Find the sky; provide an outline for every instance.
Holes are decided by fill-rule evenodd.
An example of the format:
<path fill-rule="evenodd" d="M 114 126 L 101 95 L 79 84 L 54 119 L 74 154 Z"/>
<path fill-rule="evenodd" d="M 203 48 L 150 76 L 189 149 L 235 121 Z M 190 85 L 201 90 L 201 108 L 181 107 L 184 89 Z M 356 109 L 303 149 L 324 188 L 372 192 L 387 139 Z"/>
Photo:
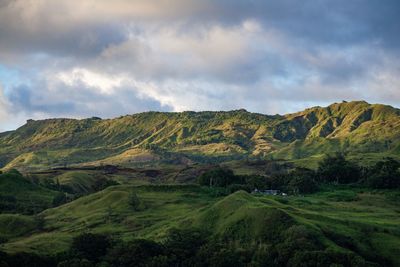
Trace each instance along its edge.
<path fill-rule="evenodd" d="M 0 131 L 14 129 L 24 124 L 27 119 L 40 119 L 58 117 L 82 118 L 96 116 L 108 118 L 145 111 L 228 110 L 244 108 L 249 111 L 270 114 L 295 112 L 311 106 L 325 106 L 335 102 L 358 100 L 400 106 L 400 1 L 396 0 L 245 0 L 78 0 L 0 0 Z"/>

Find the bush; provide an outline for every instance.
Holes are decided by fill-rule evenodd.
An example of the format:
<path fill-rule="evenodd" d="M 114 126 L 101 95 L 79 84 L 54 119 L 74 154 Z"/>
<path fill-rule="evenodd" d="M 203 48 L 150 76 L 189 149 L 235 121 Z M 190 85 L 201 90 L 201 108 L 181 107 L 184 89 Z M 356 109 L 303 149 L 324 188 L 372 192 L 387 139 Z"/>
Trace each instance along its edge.
<path fill-rule="evenodd" d="M 129 196 L 129 205 L 136 211 L 144 210 L 145 209 L 145 205 L 144 205 L 143 201 L 141 201 L 135 191 L 132 191 Z"/>
<path fill-rule="evenodd" d="M 73 260 L 68 260 L 60 262 L 57 266 L 58 267 L 94 267 L 94 264 L 89 261 L 86 259 L 71 259 Z"/>
<path fill-rule="evenodd" d="M 195 229 L 178 229 L 174 228 L 169 231 L 168 236 L 164 244 L 167 250 L 168 257 L 175 260 L 172 265 L 183 266 L 192 266 L 191 259 L 195 256 L 197 251 L 202 245 L 206 244 L 207 240 L 208 234 L 203 231 Z"/>
<path fill-rule="evenodd" d="M 246 262 L 249 261 L 248 257 L 244 258 L 240 256 L 243 256 L 238 251 L 231 247 L 226 246 L 226 243 L 220 242 L 214 240 L 209 242 L 201 247 L 198 251 L 196 255 L 195 260 L 196 266 L 208 266 L 229 267 L 234 266 L 238 267 L 242 266 L 246 266 Z"/>
<path fill-rule="evenodd" d="M 72 255 L 74 255 L 78 258 L 86 259 L 93 262 L 97 262 L 100 258 L 106 254 L 107 250 L 111 245 L 111 241 L 106 235 L 88 233 L 84 233 L 74 238 L 72 243 L 71 250 Z"/>
<path fill-rule="evenodd" d="M 112 249 L 111 249 L 106 258 L 108 262 L 117 267 L 132 266 L 145 266 L 154 265 L 156 262 L 160 263 L 164 261 L 165 263 L 164 252 L 164 247 L 154 241 L 138 239 L 127 243 L 121 243 Z M 162 266 L 161 264 L 156 266 Z"/>
<path fill-rule="evenodd" d="M 8 265 L 4 265 L 6 266 L 15 267 L 24 267 L 28 266 L 33 267 L 47 267 L 54 266 L 55 264 L 52 260 L 35 254 L 23 252 L 20 253 L 13 254 L 11 255 L 7 255 L 3 261 Z M 0 262 L 1 264 L 1 259 Z"/>

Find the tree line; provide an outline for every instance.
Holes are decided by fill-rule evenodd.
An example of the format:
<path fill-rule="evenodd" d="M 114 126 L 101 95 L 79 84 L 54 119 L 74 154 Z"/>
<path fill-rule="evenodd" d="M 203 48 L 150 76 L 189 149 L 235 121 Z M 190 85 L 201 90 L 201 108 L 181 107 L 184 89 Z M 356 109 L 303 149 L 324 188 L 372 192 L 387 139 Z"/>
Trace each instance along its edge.
<path fill-rule="evenodd" d="M 218 188 L 224 188 L 228 194 L 238 190 L 244 190 L 250 192 L 255 189 L 263 190 L 268 189 L 273 189 L 292 194 L 303 194 L 312 193 L 318 191 L 321 185 L 326 184 L 340 185 L 341 184 L 352 184 L 377 189 L 400 189 L 400 162 L 390 158 L 386 158 L 369 167 L 365 167 L 348 160 L 341 154 L 327 155 L 319 164 L 317 169 L 313 170 L 305 168 L 295 168 L 285 172 L 281 172 L 267 176 L 257 175 L 235 175 L 232 170 L 225 168 L 217 167 L 207 171 L 198 177 L 198 183 L 203 186 Z"/>
<path fill-rule="evenodd" d="M 188 266 L 205 267 L 209 266 L 216 267 L 229 267 L 233 266 L 242 267 L 248 266 L 252 267 L 265 266 L 379 266 L 367 261 L 360 256 L 352 252 L 342 252 L 326 250 L 313 231 L 301 225 L 294 225 L 277 233 L 273 239 L 247 243 L 239 243 L 234 240 L 224 239 L 212 235 L 206 231 L 195 228 L 170 229 L 166 237 L 162 240 L 157 242 L 152 240 L 140 239 L 134 239 L 130 241 L 122 241 L 103 234 L 85 233 L 76 236 L 67 252 L 51 256 L 41 256 L 29 253 L 19 253 L 11 255 L 0 252 L 0 267 L 7 267 L 99 267 L 163 267 L 174 266 L 179 267 Z M 384 267 L 387 262 L 383 259 L 379 259 Z"/>

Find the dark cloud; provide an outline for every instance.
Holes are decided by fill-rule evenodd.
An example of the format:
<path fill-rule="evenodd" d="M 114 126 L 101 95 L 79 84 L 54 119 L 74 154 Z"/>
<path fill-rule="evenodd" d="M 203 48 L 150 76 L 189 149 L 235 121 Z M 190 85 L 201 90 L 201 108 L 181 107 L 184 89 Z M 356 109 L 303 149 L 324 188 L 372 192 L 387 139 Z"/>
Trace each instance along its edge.
<path fill-rule="evenodd" d="M 400 100 L 400 64 L 397 59 L 400 54 L 400 18 L 400 2 L 393 0 L 339 0 L 335 1 L 319 0 L 302 1 L 292 0 L 267 1 L 257 0 L 153 0 L 78 1 L 60 0 L 0 0 L 0 59 L 4 68 L 0 70 L 18 73 L 20 81 L 0 81 L 5 88 L 0 90 L 0 118 L 4 121 L 8 111 L 10 122 L 14 113 L 43 117 L 72 116 L 78 117 L 95 115 L 105 117 L 148 110 L 185 110 L 245 108 L 252 111 L 272 113 L 294 111 L 308 105 L 323 104 L 344 99 L 358 99 L 395 104 Z"/>
<path fill-rule="evenodd" d="M 244 20 L 251 18 L 259 20 L 267 28 L 273 28 L 302 40 L 331 45 L 349 45 L 362 42 L 379 42 L 382 46 L 398 50 L 400 38 L 399 30 L 400 24 L 398 17 L 400 10 L 400 3 L 395 0 L 372 0 L 367 2 L 362 0 L 342 0 L 332 1 L 320 0 L 308 1 L 286 0 L 273 1 L 221 0 L 214 1 L 208 0 L 199 2 L 194 0 L 186 1 L 177 0 L 169 1 L 126 1 L 104 2 L 82 1 L 78 3 L 69 1 L 3 1 L 1 6 L 0 31 L 2 47 L 30 52 L 49 52 L 73 54 L 97 53 L 110 44 L 119 42 L 124 39 L 123 30 L 126 25 L 136 25 L 142 23 L 161 23 L 179 21 L 187 24 L 187 32 L 196 24 L 207 25 L 221 24 L 226 25 L 238 25 Z"/>

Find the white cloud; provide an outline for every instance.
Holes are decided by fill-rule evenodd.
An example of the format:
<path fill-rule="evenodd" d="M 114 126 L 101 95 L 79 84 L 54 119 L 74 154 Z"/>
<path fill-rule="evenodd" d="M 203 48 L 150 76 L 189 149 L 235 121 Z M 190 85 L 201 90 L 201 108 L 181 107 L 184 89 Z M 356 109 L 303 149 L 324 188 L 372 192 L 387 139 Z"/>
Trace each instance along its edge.
<path fill-rule="evenodd" d="M 111 45 L 102 51 L 101 55 L 95 63 L 97 67 L 110 72 L 124 72 L 142 79 L 187 79 L 196 79 L 200 77 L 218 80 L 222 79 L 240 82 L 244 75 L 257 75 L 262 69 L 255 71 L 258 60 L 262 59 L 262 53 L 271 48 L 271 44 L 277 41 L 273 32 L 266 31 L 254 20 L 247 20 L 239 25 L 233 27 L 229 26 L 214 25 L 205 27 L 201 26 L 195 27 L 189 32 L 184 30 L 185 25 L 178 23 L 154 27 L 142 27 L 138 32 L 137 27 L 128 31 L 129 38 L 123 42 Z M 252 74 L 245 70 L 243 66 L 252 68 Z M 257 78 L 253 76 L 248 78 Z"/>
<path fill-rule="evenodd" d="M 0 120 L 11 122 L 16 116 L 37 118 L 65 116 L 81 117 L 96 115 L 107 117 L 147 110 L 211 110 L 243 108 L 263 113 L 284 113 L 298 110 L 310 105 L 323 104 L 344 99 L 365 99 L 372 102 L 399 103 L 400 69 L 397 59 L 399 54 L 396 36 L 381 29 L 391 29 L 391 14 L 382 14 L 382 23 L 373 22 L 381 7 L 370 4 L 360 7 L 343 0 L 332 2 L 323 7 L 314 2 L 306 4 L 294 1 L 232 1 L 162 0 L 102 1 L 0 0 L 0 60 L 5 67 L 16 71 L 25 81 L 7 82 L 6 95 L 0 95 Z"/>
<path fill-rule="evenodd" d="M 5 96 L 4 95 L 4 91 L 2 86 L 0 83 L 0 131 L 3 131 L 8 129 L 10 125 L 11 116 L 9 107 L 10 107 L 8 102 Z"/>
<path fill-rule="evenodd" d="M 69 71 L 61 71 L 55 75 L 58 80 L 71 87 L 82 85 L 88 88 L 94 88 L 99 89 L 101 93 L 110 95 L 110 94 L 114 93 L 115 88 L 120 87 L 123 83 L 126 78 L 121 76 L 116 76 L 104 75 L 82 68 L 74 68 Z"/>

